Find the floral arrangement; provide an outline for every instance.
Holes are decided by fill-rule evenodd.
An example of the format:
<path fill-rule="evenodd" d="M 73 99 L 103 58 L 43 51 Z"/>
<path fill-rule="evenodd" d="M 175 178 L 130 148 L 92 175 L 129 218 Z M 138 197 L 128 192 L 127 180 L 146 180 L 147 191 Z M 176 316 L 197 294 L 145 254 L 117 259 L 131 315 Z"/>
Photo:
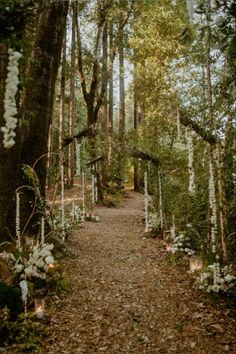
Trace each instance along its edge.
<path fill-rule="evenodd" d="M 232 273 L 232 265 L 227 265 L 223 267 L 221 267 L 219 262 L 218 259 L 212 264 L 208 265 L 208 266 L 204 272 L 202 272 L 197 280 L 196 284 L 197 284 L 198 288 L 209 293 L 211 292 L 216 293 L 223 292 L 227 292 L 231 289 L 236 286 L 236 278 Z"/>
<path fill-rule="evenodd" d="M 32 246 L 28 253 L 25 251 L 17 252 L 17 255 L 10 253 L 5 252 L 0 253 L 0 258 L 1 258 L 11 263 L 13 274 L 16 275 L 20 279 L 31 279 L 35 277 L 43 279 L 46 279 L 46 275 L 49 270 L 49 264 L 54 264 L 54 258 L 51 252 L 55 245 L 44 243 L 45 244 L 37 243 Z"/>
<path fill-rule="evenodd" d="M 72 208 L 70 215 L 72 219 L 73 220 L 77 223 L 79 224 L 83 223 L 84 219 L 83 213 L 80 207 L 76 205 L 74 205 L 73 203 Z"/>
<path fill-rule="evenodd" d="M 19 75 L 18 61 L 22 54 L 10 48 L 8 51 L 9 57 L 9 62 L 7 68 L 8 71 L 6 81 L 6 85 L 4 103 L 4 119 L 6 123 L 4 127 L 1 127 L 1 131 L 4 133 L 3 144 L 5 148 L 11 148 L 15 143 L 14 139 L 16 135 L 14 131 L 16 127 L 17 123 L 17 118 L 14 117 L 17 113 L 17 109 L 15 100 L 15 96 L 17 92 L 17 88 L 19 81 L 18 75 Z"/>
<path fill-rule="evenodd" d="M 161 221 L 160 218 L 157 213 L 151 212 L 149 214 L 148 223 L 148 227 L 153 230 L 155 230 L 159 229 L 160 225 L 161 225 Z"/>
<path fill-rule="evenodd" d="M 49 221 L 49 224 L 53 231 L 54 231 L 62 235 L 63 233 L 64 237 L 68 234 L 68 233 L 71 227 L 71 218 L 68 218 L 64 213 L 64 219 L 62 224 L 61 215 L 56 215 L 53 219 Z"/>
<path fill-rule="evenodd" d="M 190 248 L 190 239 L 183 234 L 178 234 L 180 235 L 175 235 L 172 239 L 172 247 L 171 252 L 174 253 L 181 252 L 185 253 L 190 256 L 191 256 L 196 252 Z"/>

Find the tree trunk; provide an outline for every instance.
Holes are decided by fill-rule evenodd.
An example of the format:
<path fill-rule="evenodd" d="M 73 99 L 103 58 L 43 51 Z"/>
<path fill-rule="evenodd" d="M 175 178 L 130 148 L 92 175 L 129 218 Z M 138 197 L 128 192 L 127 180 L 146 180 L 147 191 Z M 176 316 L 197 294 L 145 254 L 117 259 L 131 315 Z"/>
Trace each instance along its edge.
<path fill-rule="evenodd" d="M 125 140 L 125 91 L 124 70 L 124 33 L 123 28 L 120 29 L 119 38 L 119 97 L 120 101 L 119 106 L 119 139 L 121 146 L 124 146 Z M 122 19 L 120 19 L 121 23 Z"/>
<path fill-rule="evenodd" d="M 44 157 L 47 153 L 47 145 L 49 129 L 52 119 L 55 85 L 60 59 L 67 14 L 68 10 L 68 0 L 61 2 L 53 2 L 48 5 L 45 5 L 40 15 L 38 23 L 34 46 L 32 52 L 24 95 L 23 108 L 23 119 L 28 125 L 28 133 L 24 138 L 24 143 L 22 151 L 22 161 L 28 165 L 33 166 L 38 161 L 35 167 L 36 172 L 39 178 L 42 194 L 45 195 L 46 167 L 46 158 Z"/>
<path fill-rule="evenodd" d="M 109 86 L 109 109 L 108 128 L 108 135 L 109 145 L 108 158 L 109 164 L 111 163 L 112 151 L 113 131 L 113 82 L 113 58 L 112 60 L 113 54 L 113 45 L 114 47 L 113 40 L 113 23 L 114 22 L 110 21 L 109 26 L 109 63 L 110 67 Z"/>
<path fill-rule="evenodd" d="M 61 69 L 61 73 L 60 92 L 60 107 L 59 126 L 59 146 L 60 156 L 60 160 L 59 167 L 61 164 L 61 153 L 62 145 L 64 134 L 65 113 L 65 94 L 66 74 L 66 35 L 67 31 L 66 30 L 66 25 L 65 27 L 64 38 L 63 51 Z"/>
<path fill-rule="evenodd" d="M 74 135 L 74 131 L 75 111 L 75 30 L 76 18 L 77 14 L 76 3 L 72 3 L 73 14 L 72 15 L 72 25 L 71 52 L 71 56 L 70 77 L 70 94 L 69 115 L 69 135 L 72 136 Z M 74 181 L 74 141 L 69 145 L 68 156 L 68 183 L 70 187 L 73 187 Z"/>

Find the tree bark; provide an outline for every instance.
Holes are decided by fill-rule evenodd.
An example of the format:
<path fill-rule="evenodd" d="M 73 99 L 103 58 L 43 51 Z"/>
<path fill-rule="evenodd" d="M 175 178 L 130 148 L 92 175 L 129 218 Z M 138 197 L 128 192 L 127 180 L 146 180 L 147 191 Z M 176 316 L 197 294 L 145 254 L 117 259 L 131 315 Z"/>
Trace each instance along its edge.
<path fill-rule="evenodd" d="M 72 17 L 72 27 L 71 34 L 72 32 L 71 43 L 71 50 L 70 83 L 70 93 L 69 114 L 69 135 L 72 136 L 74 135 L 74 131 L 75 111 L 75 26 L 77 18 L 77 6 L 75 2 L 73 2 L 72 5 L 73 12 Z M 69 145 L 68 152 L 68 183 L 70 187 L 72 187 L 74 183 L 74 141 Z"/>
<path fill-rule="evenodd" d="M 35 169 L 40 181 L 42 194 L 45 195 L 46 167 L 46 158 L 44 158 L 39 158 L 47 153 L 47 146 L 49 127 L 52 120 L 52 115 L 54 99 L 55 85 L 59 65 L 67 14 L 68 10 L 68 0 L 61 2 L 53 2 L 48 5 L 45 5 L 40 15 L 38 23 L 35 41 L 32 53 L 24 95 L 23 108 L 23 119 L 28 125 L 28 132 L 24 138 L 24 143 L 22 151 L 22 161 L 26 164 L 33 166 L 36 161 L 40 159 L 36 165 Z"/>
<path fill-rule="evenodd" d="M 113 52 L 113 23 L 114 22 L 110 21 L 109 26 L 109 64 L 110 68 L 109 83 L 109 110 L 108 129 L 108 133 L 109 147 L 108 158 L 109 164 L 111 163 L 112 151 L 113 131 L 113 106 L 114 102 L 113 97 L 113 62 L 112 58 Z"/>
<path fill-rule="evenodd" d="M 125 140 L 125 89 L 124 72 L 125 68 L 124 67 L 124 32 L 122 26 L 121 28 L 122 19 L 120 19 L 119 43 L 119 101 L 120 99 L 119 106 L 119 139 L 121 146 L 124 146 Z"/>

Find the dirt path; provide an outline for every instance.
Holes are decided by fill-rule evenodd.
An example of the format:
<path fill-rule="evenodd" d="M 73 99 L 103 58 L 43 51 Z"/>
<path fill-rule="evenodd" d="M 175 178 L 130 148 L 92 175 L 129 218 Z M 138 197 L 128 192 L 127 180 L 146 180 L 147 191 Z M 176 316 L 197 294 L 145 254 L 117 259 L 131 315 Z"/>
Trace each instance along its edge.
<path fill-rule="evenodd" d="M 104 353 L 108 354 L 119 353 L 208 353 L 221 354 L 225 352 L 236 353 L 236 342 L 234 329 L 235 323 L 232 317 L 233 311 L 206 303 L 205 298 L 192 288 L 194 277 L 186 272 L 186 267 L 174 267 L 168 264 L 166 258 L 166 253 L 157 240 L 143 238 L 143 228 L 142 221 L 143 213 L 142 196 L 131 192 L 129 196 L 118 208 L 97 208 L 96 213 L 102 218 L 99 223 L 86 222 L 84 228 L 75 232 L 70 242 L 70 246 L 76 251 L 78 257 L 64 261 L 65 270 L 69 277 L 72 287 L 72 292 L 56 302 L 51 310 L 53 323 L 52 327 L 53 336 L 48 342 L 42 352 L 50 354 L 61 353 Z"/>

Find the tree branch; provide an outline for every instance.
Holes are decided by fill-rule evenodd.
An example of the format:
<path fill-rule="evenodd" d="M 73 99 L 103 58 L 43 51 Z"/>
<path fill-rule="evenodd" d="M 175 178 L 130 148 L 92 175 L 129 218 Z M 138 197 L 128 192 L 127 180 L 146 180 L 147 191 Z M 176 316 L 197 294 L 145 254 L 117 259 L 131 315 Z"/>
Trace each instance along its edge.
<path fill-rule="evenodd" d="M 190 128 L 194 131 L 205 140 L 205 141 L 209 143 L 210 145 L 215 144 L 220 141 L 219 140 L 218 137 L 211 132 L 202 127 L 196 122 L 192 120 L 192 119 L 188 117 L 182 112 L 180 112 L 180 122 L 185 126 Z"/>
<path fill-rule="evenodd" d="M 88 162 L 85 164 L 88 166 L 95 164 L 95 163 L 104 159 L 104 156 L 103 155 L 99 155 L 99 156 Z"/>
<path fill-rule="evenodd" d="M 130 156 L 135 158 L 139 158 L 143 160 L 150 161 L 156 166 L 158 167 L 160 165 L 160 161 L 159 158 L 148 153 L 142 151 L 142 150 L 135 148 L 129 148 L 127 151 Z"/>
<path fill-rule="evenodd" d="M 90 125 L 90 126 L 84 129 L 76 135 L 75 135 L 71 137 L 67 137 L 63 139 L 63 147 L 64 147 L 68 145 L 73 142 L 74 139 L 80 139 L 84 137 L 92 136 L 92 135 L 94 131 L 94 127 L 95 129 L 94 125 Z"/>

